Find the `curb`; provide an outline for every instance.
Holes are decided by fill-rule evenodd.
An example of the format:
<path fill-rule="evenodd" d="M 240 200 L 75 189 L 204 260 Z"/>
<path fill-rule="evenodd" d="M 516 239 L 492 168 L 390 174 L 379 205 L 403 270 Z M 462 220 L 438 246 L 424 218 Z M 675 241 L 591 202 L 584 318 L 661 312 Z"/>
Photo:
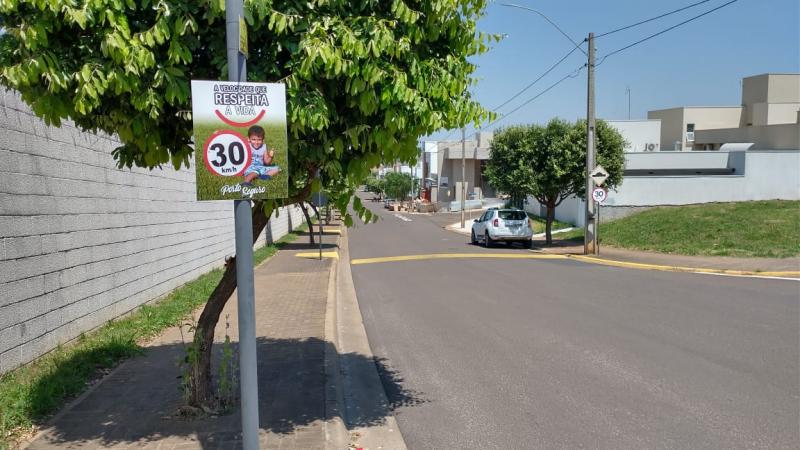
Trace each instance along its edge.
<path fill-rule="evenodd" d="M 339 357 L 337 317 L 337 290 L 338 258 L 334 258 L 329 274 L 324 334 L 326 343 L 324 354 L 325 394 L 325 449 L 336 450 L 345 448 L 349 440 L 342 409 L 344 402 L 342 391 L 342 383 Z M 341 243 L 341 235 L 337 240 L 337 246 Z"/>
<path fill-rule="evenodd" d="M 349 448 L 367 449 L 393 449 L 402 450 L 407 448 L 395 418 L 389 408 L 389 403 L 375 363 L 374 358 L 363 323 L 350 268 L 347 228 L 344 228 L 340 242 L 340 259 L 337 263 L 336 302 L 336 337 L 335 346 L 340 354 L 353 355 L 358 356 L 344 361 L 339 367 L 339 375 L 342 383 L 341 396 L 343 400 L 340 411 L 344 413 L 345 423 L 350 434 Z M 381 423 L 373 423 L 377 417 L 382 417 Z M 364 423 L 355 423 L 360 417 Z M 364 421 L 364 416 L 372 420 Z"/>
<path fill-rule="evenodd" d="M 750 277 L 773 278 L 796 280 L 800 279 L 800 271 L 750 271 L 731 269 L 703 268 L 662 265 L 622 261 L 575 254 L 566 254 L 565 257 L 587 263 L 644 270 L 690 273 L 738 276 Z"/>

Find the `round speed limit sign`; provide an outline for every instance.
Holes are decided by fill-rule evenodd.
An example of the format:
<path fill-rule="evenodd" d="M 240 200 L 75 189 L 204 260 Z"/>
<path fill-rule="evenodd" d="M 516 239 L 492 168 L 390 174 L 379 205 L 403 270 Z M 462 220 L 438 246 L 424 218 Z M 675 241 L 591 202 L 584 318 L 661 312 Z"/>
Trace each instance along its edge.
<path fill-rule="evenodd" d="M 595 202 L 602 203 L 606 200 L 607 196 L 607 190 L 601 187 L 596 187 L 592 192 L 592 197 Z"/>
<path fill-rule="evenodd" d="M 250 165 L 252 154 L 249 142 L 239 133 L 229 130 L 222 130 L 214 133 L 207 139 L 204 145 L 204 159 L 207 169 L 213 174 L 219 176 L 238 176 L 243 174 L 246 168 Z"/>

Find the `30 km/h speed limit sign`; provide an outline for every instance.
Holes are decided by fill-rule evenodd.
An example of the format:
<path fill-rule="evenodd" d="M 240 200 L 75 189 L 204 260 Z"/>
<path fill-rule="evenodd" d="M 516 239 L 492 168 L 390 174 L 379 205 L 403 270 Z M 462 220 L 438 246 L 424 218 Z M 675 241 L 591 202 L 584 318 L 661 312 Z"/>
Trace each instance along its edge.
<path fill-rule="evenodd" d="M 601 187 L 596 187 L 592 192 L 592 197 L 595 202 L 602 203 L 606 200 L 607 196 L 607 190 Z"/>
<path fill-rule="evenodd" d="M 234 131 L 228 130 L 221 130 L 214 133 L 208 138 L 204 144 L 204 161 L 207 168 L 211 173 L 220 176 L 240 176 L 250 164 L 252 159 L 252 153 L 250 145 L 242 135 Z"/>

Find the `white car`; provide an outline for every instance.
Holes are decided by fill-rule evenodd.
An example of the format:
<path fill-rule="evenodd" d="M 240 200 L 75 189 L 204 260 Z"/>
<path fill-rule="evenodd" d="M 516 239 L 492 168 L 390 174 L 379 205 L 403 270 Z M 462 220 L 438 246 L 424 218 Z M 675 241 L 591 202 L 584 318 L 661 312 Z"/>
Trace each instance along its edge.
<path fill-rule="evenodd" d="M 481 241 L 486 247 L 490 247 L 499 241 L 511 242 L 515 241 L 523 243 L 525 248 L 531 248 L 533 233 L 526 212 L 516 209 L 504 209 L 490 208 L 479 218 L 473 221 L 471 235 L 471 241 L 474 245 Z"/>

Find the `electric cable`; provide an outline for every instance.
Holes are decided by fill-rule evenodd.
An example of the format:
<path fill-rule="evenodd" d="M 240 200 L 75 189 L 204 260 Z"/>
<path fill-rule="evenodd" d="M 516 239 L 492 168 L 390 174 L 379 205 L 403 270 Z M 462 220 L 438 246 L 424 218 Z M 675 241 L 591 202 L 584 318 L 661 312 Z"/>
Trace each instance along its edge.
<path fill-rule="evenodd" d="M 523 103 L 514 109 L 503 115 L 497 119 L 487 125 L 484 129 L 487 129 L 508 117 L 512 114 L 540 97 L 555 87 L 568 79 L 577 77 L 583 69 L 587 67 L 586 63 L 571 73 L 563 77 L 545 89 L 541 91 L 536 95 Z"/>
<path fill-rule="evenodd" d="M 693 21 L 738 1 L 739 0 L 731 0 L 723 4 L 705 12 L 677 24 L 658 32 L 637 41 L 633 43 L 613 51 L 603 56 L 600 62 L 596 63 L 595 67 L 600 65 L 609 57 L 635 46 L 648 40 L 665 33 L 685 24 Z"/>
<path fill-rule="evenodd" d="M 581 44 L 587 40 L 584 40 L 565 55 L 561 58 L 537 78 L 521 90 L 515 94 L 510 98 L 500 105 L 491 110 L 499 113 L 498 110 L 506 105 L 518 97 L 527 90 L 538 82 L 547 75 L 553 70 L 557 67 L 573 53 L 578 49 Z"/>
<path fill-rule="evenodd" d="M 665 17 L 691 8 L 711 1 L 712 0 L 703 0 L 692 4 L 648 19 L 610 31 L 597 35 L 596 38 L 598 38 L 612 34 L 617 32 L 622 31 Z"/>

